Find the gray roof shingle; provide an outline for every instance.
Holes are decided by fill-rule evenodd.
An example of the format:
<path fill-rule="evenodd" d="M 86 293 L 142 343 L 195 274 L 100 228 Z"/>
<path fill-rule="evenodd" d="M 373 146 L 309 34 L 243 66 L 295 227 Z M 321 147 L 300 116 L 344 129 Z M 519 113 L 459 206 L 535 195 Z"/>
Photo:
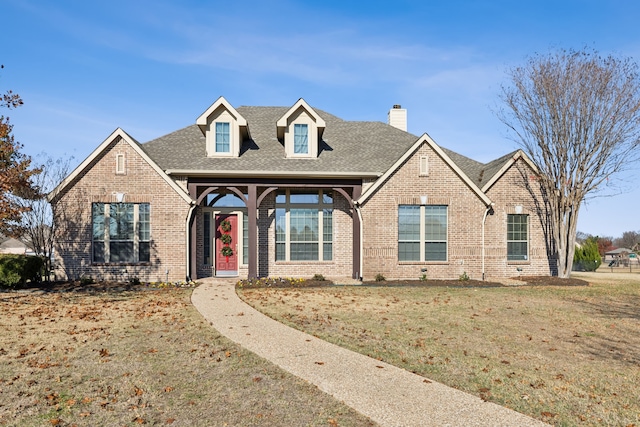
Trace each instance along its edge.
<path fill-rule="evenodd" d="M 141 145 L 142 149 L 164 170 L 186 170 L 196 173 L 211 171 L 251 171 L 255 173 L 302 172 L 359 174 L 363 176 L 382 175 L 417 141 L 418 137 L 381 122 L 346 121 L 321 110 L 315 110 L 327 124 L 320 143 L 318 157 L 312 159 L 286 158 L 283 145 L 276 137 L 276 121 L 288 111 L 289 107 L 262 107 L 244 106 L 236 109 L 247 121 L 251 138 L 242 142 L 241 155 L 237 158 L 219 158 L 207 157 L 205 151 L 205 137 L 196 124 L 191 125 Z M 442 149 L 472 181 L 480 187 L 509 159 L 512 153 L 486 164 L 481 163 L 447 149 Z"/>

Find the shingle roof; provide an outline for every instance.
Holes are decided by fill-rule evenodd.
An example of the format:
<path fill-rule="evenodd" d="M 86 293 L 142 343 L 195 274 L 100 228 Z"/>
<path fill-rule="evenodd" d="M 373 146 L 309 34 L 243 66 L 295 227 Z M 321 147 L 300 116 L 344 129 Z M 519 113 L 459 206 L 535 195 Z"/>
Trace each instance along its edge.
<path fill-rule="evenodd" d="M 142 149 L 164 170 L 183 170 L 195 173 L 218 170 L 227 171 L 252 171 L 257 173 L 300 172 L 313 172 L 335 174 L 346 173 L 367 176 L 383 174 L 417 141 L 418 137 L 381 122 L 346 121 L 321 110 L 315 110 L 327 124 L 320 144 L 318 157 L 312 159 L 286 158 L 283 145 L 276 137 L 276 121 L 288 111 L 289 107 L 264 107 L 244 106 L 236 109 L 247 121 L 251 138 L 242 142 L 241 155 L 237 158 L 219 158 L 207 157 L 205 149 L 206 141 L 198 126 L 194 124 L 141 145 Z M 508 161 L 512 153 L 486 164 L 481 163 L 447 149 L 442 149 L 472 181 L 480 187 Z"/>

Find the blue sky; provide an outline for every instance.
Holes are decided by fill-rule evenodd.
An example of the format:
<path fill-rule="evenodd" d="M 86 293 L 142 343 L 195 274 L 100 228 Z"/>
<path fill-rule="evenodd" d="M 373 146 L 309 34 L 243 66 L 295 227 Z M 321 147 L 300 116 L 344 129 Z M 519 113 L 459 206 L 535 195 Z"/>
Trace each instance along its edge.
<path fill-rule="evenodd" d="M 518 148 L 494 113 L 501 106 L 498 96 L 502 84 L 508 83 L 505 70 L 523 63 L 528 55 L 558 48 L 590 48 L 640 61 L 640 34 L 637 30 L 640 1 L 543 1 L 426 1 L 224 1 L 112 0 L 108 2 L 55 0 L 0 0 L 3 19 L 0 83 L 0 93 L 10 89 L 20 94 L 26 105 L 8 113 L 14 126 L 14 134 L 29 155 L 72 156 L 78 164 L 116 128 L 121 127 L 142 143 L 191 124 L 221 94 L 233 105 L 293 105 L 301 96 L 313 106 L 348 120 L 384 120 L 391 105 L 400 104 L 408 110 L 408 129 L 417 136 L 427 132 L 440 145 L 480 161 L 489 161 Z M 625 231 L 639 230 L 640 185 L 633 185 L 640 173 L 623 176 L 634 190 L 618 196 L 592 199 L 580 210 L 579 230 L 593 234 L 617 237 Z"/>

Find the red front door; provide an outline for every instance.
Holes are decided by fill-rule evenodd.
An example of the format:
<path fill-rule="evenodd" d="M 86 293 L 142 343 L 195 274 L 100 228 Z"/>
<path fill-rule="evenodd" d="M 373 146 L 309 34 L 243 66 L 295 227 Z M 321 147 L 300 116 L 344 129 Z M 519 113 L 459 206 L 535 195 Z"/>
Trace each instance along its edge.
<path fill-rule="evenodd" d="M 216 231 L 215 253 L 216 265 L 216 275 L 233 275 L 237 274 L 238 264 L 237 260 L 238 256 L 237 252 L 238 248 L 238 242 L 237 215 L 229 214 L 218 214 L 215 219 Z"/>

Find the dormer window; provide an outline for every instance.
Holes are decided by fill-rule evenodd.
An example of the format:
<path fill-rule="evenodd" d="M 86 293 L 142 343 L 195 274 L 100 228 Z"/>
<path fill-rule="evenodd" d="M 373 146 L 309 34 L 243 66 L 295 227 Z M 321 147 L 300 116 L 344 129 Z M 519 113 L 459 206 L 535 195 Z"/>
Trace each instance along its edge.
<path fill-rule="evenodd" d="M 319 146 L 325 126 L 324 120 L 301 98 L 277 121 L 277 129 L 278 139 L 284 144 L 285 150 L 285 156 L 289 158 L 317 158 L 319 151 Z"/>
<path fill-rule="evenodd" d="M 294 154 L 309 154 L 308 137 L 308 124 L 294 124 Z"/>
<path fill-rule="evenodd" d="M 215 122 L 215 153 L 230 153 L 230 122 Z"/>
<path fill-rule="evenodd" d="M 249 139 L 249 132 L 246 119 L 239 114 L 222 96 L 197 119 L 196 123 L 205 136 L 206 142 L 206 155 L 209 157 L 239 157 L 242 143 L 245 138 Z"/>

